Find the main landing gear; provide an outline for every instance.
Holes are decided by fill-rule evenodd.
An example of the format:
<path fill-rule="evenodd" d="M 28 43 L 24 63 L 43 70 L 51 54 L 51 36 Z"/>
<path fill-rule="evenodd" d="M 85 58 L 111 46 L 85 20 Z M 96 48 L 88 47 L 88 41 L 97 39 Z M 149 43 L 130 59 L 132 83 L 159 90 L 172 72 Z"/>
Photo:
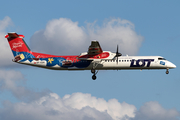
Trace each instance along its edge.
<path fill-rule="evenodd" d="M 97 76 L 96 78 L 96 74 L 99 72 L 97 70 L 97 73 L 95 69 L 91 69 L 91 73 L 93 73 L 92 79 L 95 80 L 96 80 Z"/>
<path fill-rule="evenodd" d="M 169 68 L 166 69 L 166 74 L 169 74 Z"/>
<path fill-rule="evenodd" d="M 97 76 L 96 78 L 96 74 L 99 72 L 94 69 L 103 61 L 99 60 L 97 62 L 97 60 L 93 62 L 92 65 L 91 73 L 93 74 L 92 79 L 95 80 L 96 80 Z"/>

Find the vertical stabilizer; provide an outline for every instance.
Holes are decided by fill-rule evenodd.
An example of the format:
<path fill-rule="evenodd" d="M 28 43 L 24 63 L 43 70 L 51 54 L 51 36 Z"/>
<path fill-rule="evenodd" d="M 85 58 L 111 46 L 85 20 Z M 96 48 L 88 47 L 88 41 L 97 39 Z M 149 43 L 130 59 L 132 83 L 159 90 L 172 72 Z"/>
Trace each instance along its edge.
<path fill-rule="evenodd" d="M 13 61 L 17 62 L 17 61 L 29 58 L 34 58 L 34 57 L 31 51 L 23 39 L 24 37 L 24 35 L 18 35 L 17 33 L 13 32 L 9 33 L 7 33 L 9 34 L 4 37 L 7 38 L 8 41 L 13 54 L 15 58 L 15 60 Z"/>

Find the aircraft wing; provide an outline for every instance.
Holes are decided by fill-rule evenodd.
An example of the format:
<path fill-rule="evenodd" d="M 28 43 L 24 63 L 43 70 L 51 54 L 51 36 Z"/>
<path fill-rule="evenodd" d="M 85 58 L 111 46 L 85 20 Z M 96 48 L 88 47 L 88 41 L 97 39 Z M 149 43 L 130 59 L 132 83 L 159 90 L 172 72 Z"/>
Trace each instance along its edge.
<path fill-rule="evenodd" d="M 91 45 L 89 47 L 88 51 L 88 55 L 94 55 L 101 54 L 103 52 L 100 45 L 98 41 L 91 41 Z"/>
<path fill-rule="evenodd" d="M 81 53 L 79 57 L 80 60 L 92 60 L 94 61 L 97 60 L 95 61 L 99 60 L 104 59 L 110 56 L 110 53 L 108 52 L 103 52 L 103 51 L 98 41 L 91 41 L 91 44 L 88 49 L 88 52 Z"/>

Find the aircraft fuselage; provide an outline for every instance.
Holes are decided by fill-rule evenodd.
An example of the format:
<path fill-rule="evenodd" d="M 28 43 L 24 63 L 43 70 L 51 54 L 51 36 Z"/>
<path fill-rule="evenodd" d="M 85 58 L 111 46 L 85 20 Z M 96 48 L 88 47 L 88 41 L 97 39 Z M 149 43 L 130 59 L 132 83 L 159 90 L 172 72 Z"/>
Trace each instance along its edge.
<path fill-rule="evenodd" d="M 56 57 L 38 58 L 30 58 L 17 61 L 17 63 L 25 64 L 34 66 L 41 67 L 49 69 L 60 70 L 90 70 L 94 67 L 96 70 L 114 70 L 133 69 L 169 69 L 177 67 L 172 63 L 171 62 L 164 59 L 163 57 L 159 56 L 123 56 L 113 59 L 105 59 L 87 60 L 81 60 L 80 61 L 79 56 L 59 56 L 61 57 Z"/>

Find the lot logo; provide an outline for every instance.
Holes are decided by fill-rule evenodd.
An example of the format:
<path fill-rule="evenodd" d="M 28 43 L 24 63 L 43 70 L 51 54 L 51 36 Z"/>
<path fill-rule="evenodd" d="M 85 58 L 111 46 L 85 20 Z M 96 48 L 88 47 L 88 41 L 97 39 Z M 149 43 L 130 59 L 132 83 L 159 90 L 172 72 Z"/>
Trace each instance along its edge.
<path fill-rule="evenodd" d="M 165 62 L 161 61 L 160 62 L 161 65 L 165 65 Z"/>
<path fill-rule="evenodd" d="M 153 63 L 154 59 L 137 59 L 139 60 L 132 59 L 130 66 L 131 67 L 149 67 L 152 61 Z"/>

